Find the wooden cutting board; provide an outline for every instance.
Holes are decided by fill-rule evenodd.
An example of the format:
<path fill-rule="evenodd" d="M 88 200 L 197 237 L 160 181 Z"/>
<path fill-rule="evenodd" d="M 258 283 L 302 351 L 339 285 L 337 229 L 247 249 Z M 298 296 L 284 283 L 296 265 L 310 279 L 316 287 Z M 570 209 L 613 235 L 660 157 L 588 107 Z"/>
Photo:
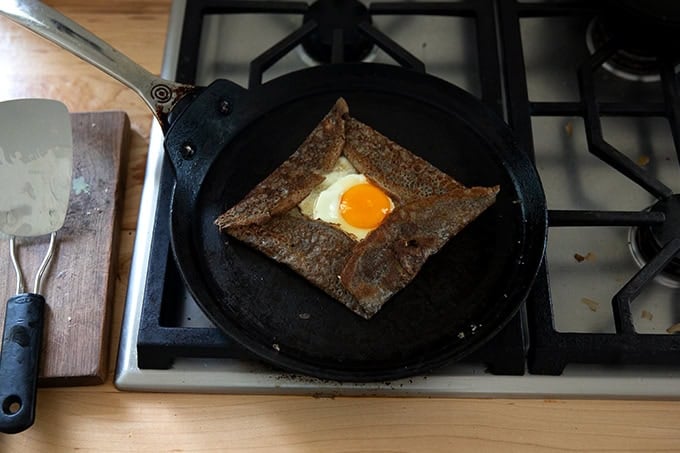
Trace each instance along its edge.
<path fill-rule="evenodd" d="M 124 112 L 93 112 L 71 114 L 74 145 L 73 180 L 68 210 L 63 228 L 57 234 L 58 242 L 54 257 L 43 282 L 43 291 L 47 304 L 39 385 L 44 386 L 92 385 L 103 383 L 107 376 L 110 308 L 112 304 L 117 260 L 119 228 L 129 136 L 129 119 Z M 49 237 L 18 241 L 18 256 L 22 267 L 27 288 L 32 289 L 34 276 L 47 248 Z M 0 330 L 4 324 L 5 300 L 15 292 L 16 278 L 10 260 L 8 240 L 0 240 Z"/>

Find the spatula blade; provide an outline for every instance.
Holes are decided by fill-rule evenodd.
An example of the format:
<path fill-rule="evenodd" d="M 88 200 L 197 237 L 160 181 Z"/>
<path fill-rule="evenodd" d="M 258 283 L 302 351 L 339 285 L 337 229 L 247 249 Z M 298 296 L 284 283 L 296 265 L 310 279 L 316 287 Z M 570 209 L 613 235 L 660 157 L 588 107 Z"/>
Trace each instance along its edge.
<path fill-rule="evenodd" d="M 0 102 L 0 232 L 7 235 L 28 237 L 44 235 L 60 229 L 65 220 L 71 187 L 73 151 L 71 123 L 67 108 L 59 101 L 42 99 L 23 99 Z"/>
<path fill-rule="evenodd" d="M 8 300 L 5 316 L 0 359 L 0 433 L 16 433 L 25 430 L 35 422 L 38 374 L 44 317 L 45 298 L 39 293 L 41 275 L 54 249 L 56 231 L 64 224 L 71 188 L 73 150 L 70 117 L 65 106 L 57 101 L 30 99 L 0 102 L 0 232 L 11 236 L 11 249 L 14 250 L 14 236 L 40 236 L 51 233 L 48 253 L 36 277 L 35 292 L 15 294 Z M 17 271 L 18 291 L 22 291 L 20 266 L 12 254 Z"/>

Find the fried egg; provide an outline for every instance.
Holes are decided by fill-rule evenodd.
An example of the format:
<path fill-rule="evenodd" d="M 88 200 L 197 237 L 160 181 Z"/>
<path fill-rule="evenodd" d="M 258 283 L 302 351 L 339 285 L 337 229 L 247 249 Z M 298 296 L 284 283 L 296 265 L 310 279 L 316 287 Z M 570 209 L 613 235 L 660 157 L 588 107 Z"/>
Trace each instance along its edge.
<path fill-rule="evenodd" d="M 324 180 L 299 206 L 302 213 L 311 219 L 324 221 L 335 226 L 358 240 L 364 239 L 369 233 L 379 226 L 394 208 L 394 204 L 390 198 L 383 190 L 372 183 L 363 174 L 357 173 L 346 158 L 341 157 L 333 170 L 326 175 Z"/>

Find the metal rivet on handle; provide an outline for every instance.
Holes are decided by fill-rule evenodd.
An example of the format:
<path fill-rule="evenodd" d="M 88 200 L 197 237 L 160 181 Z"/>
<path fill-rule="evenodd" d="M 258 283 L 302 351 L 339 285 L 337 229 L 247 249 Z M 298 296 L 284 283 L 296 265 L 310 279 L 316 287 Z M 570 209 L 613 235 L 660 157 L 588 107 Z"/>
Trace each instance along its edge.
<path fill-rule="evenodd" d="M 230 114 L 232 109 L 231 107 L 231 103 L 227 100 L 221 100 L 219 104 L 219 112 L 224 115 L 226 115 Z"/>
<path fill-rule="evenodd" d="M 181 156 L 185 159 L 190 159 L 195 155 L 196 151 L 196 150 L 195 146 L 189 143 L 184 143 L 186 144 L 183 144 L 180 150 Z"/>

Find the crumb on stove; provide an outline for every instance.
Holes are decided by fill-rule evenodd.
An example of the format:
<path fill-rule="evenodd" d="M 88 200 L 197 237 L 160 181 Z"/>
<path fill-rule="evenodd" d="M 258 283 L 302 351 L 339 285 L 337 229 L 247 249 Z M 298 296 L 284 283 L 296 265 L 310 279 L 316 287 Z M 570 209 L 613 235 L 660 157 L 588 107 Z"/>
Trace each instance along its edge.
<path fill-rule="evenodd" d="M 278 352 L 280 351 L 280 347 L 278 343 L 273 343 L 272 346 L 272 348 Z"/>
<path fill-rule="evenodd" d="M 578 262 L 591 261 L 595 260 L 595 254 L 591 252 L 587 252 L 587 254 L 586 255 L 582 255 L 578 253 L 574 253 L 574 259 Z"/>
<path fill-rule="evenodd" d="M 564 128 L 566 135 L 570 137 L 573 135 L 573 129 L 574 131 L 573 123 L 572 121 L 568 121 L 565 125 Z"/>
<path fill-rule="evenodd" d="M 312 397 L 315 399 L 319 399 L 323 398 L 330 399 L 335 399 L 336 395 L 332 393 L 316 392 L 312 394 Z"/>
<path fill-rule="evenodd" d="M 300 319 L 307 320 L 311 318 L 311 315 L 308 313 L 300 313 L 298 316 Z"/>
<path fill-rule="evenodd" d="M 639 156 L 636 162 L 638 166 L 643 167 L 649 164 L 650 160 L 650 157 L 647 155 L 642 155 L 640 156 Z"/>
<path fill-rule="evenodd" d="M 582 303 L 588 307 L 592 312 L 596 312 L 597 311 L 599 307 L 599 303 L 598 302 L 588 298 L 584 297 L 582 298 L 581 299 L 581 303 Z"/>
<path fill-rule="evenodd" d="M 653 314 L 647 310 L 642 310 L 641 314 L 641 318 L 644 319 L 646 319 L 650 321 L 653 320 Z"/>

